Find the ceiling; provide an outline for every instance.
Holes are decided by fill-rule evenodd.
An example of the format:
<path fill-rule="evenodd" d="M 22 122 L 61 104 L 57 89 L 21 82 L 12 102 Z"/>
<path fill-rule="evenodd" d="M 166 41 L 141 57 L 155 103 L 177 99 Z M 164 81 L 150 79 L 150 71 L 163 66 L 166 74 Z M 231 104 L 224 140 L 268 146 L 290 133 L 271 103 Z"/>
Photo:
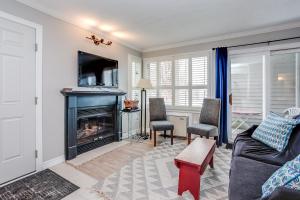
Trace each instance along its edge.
<path fill-rule="evenodd" d="M 207 41 L 228 36 L 237 36 L 270 31 L 267 27 L 276 27 L 285 24 L 281 29 L 287 28 L 286 24 L 290 24 L 300 27 L 300 0 L 16 0 L 41 11 L 87 29 L 117 40 L 122 43 L 142 51 L 146 51 L 170 46 L 184 42 L 195 41 Z"/>

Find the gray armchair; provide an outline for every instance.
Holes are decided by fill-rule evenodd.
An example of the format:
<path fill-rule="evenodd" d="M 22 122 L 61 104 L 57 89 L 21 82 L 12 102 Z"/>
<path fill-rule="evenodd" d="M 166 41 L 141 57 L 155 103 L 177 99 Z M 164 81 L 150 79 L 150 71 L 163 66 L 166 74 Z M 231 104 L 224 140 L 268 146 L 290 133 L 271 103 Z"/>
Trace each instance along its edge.
<path fill-rule="evenodd" d="M 154 146 L 156 146 L 156 131 L 164 131 L 164 136 L 166 139 L 166 131 L 169 130 L 171 131 L 171 145 L 173 145 L 173 134 L 174 126 L 171 122 L 167 121 L 167 117 L 166 112 L 165 103 L 163 98 L 149 98 L 149 103 L 150 123 L 150 141 L 152 138 L 152 131 L 154 131 Z"/>
<path fill-rule="evenodd" d="M 190 144 L 191 140 L 191 136 L 192 134 L 199 135 L 200 137 L 204 137 L 203 136 L 207 138 L 212 137 L 217 141 L 218 141 L 219 131 L 218 132 L 219 127 L 220 115 L 220 103 L 221 103 L 219 99 L 206 99 L 208 98 L 204 99 L 200 115 L 199 124 L 192 125 L 187 128 L 188 138 L 188 144 Z"/>

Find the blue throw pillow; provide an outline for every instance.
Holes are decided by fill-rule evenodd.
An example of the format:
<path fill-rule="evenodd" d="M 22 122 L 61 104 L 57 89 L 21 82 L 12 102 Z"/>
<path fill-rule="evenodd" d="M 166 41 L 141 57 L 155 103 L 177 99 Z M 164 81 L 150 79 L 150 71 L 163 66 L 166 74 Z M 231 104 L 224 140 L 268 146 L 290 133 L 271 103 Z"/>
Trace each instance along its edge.
<path fill-rule="evenodd" d="M 300 120 L 294 119 L 290 119 L 284 118 L 271 112 L 267 117 L 257 128 L 252 135 L 252 139 L 253 138 L 275 149 L 280 152 L 284 151 L 288 143 L 291 134 L 296 125 L 300 123 Z"/>
<path fill-rule="evenodd" d="M 273 174 L 263 185 L 262 188 L 262 198 L 266 198 L 267 197 L 278 187 L 282 186 L 293 189 L 300 190 L 300 156 L 299 154 L 296 158 L 291 161 L 288 162 L 276 171 Z"/>

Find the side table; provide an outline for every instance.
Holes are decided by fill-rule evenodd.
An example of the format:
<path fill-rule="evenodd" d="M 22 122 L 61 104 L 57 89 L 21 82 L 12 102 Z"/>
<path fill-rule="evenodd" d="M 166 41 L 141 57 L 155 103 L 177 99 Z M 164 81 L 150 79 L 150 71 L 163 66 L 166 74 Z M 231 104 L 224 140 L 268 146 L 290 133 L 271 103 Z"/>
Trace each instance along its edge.
<path fill-rule="evenodd" d="M 123 109 L 122 111 L 121 109 L 121 114 L 126 114 L 127 116 L 127 127 L 128 137 L 131 141 L 132 137 L 132 114 L 142 111 L 139 109 Z"/>

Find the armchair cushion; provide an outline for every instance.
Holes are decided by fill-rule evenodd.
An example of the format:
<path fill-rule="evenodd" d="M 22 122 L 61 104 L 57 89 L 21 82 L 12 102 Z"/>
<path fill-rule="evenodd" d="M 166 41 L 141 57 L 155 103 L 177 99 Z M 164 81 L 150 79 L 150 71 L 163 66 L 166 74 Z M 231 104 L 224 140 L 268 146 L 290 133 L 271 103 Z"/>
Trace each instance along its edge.
<path fill-rule="evenodd" d="M 192 125 L 187 128 L 187 133 L 194 134 L 201 136 L 211 137 L 218 136 L 218 128 L 216 126 L 205 124 L 199 123 L 201 124 L 196 124 Z"/>
<path fill-rule="evenodd" d="M 151 121 L 150 124 L 150 129 L 153 130 L 157 131 L 172 130 L 174 129 L 174 125 L 171 122 L 167 121 Z"/>

